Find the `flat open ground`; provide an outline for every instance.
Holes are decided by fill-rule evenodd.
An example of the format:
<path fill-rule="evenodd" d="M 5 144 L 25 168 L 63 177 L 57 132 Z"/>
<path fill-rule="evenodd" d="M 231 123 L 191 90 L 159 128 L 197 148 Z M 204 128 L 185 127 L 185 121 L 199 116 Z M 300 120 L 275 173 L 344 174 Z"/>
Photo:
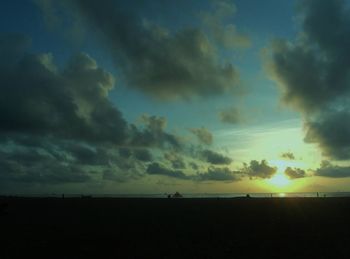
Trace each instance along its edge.
<path fill-rule="evenodd" d="M 59 258 L 350 258 L 350 198 L 268 198 L 198 199 L 145 199 L 93 198 L 89 199 L 71 198 L 62 199 L 52 198 L 1 198 L 0 203 L 8 205 L 4 212 L 0 212 L 0 258 Z"/>

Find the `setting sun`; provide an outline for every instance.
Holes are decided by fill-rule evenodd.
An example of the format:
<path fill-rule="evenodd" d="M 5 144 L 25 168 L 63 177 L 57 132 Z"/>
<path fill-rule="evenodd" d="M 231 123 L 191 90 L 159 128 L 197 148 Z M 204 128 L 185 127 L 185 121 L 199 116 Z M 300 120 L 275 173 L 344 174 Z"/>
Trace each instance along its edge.
<path fill-rule="evenodd" d="M 278 173 L 270 179 L 267 181 L 272 185 L 273 185 L 277 187 L 285 187 L 291 184 L 291 181 L 283 174 L 285 173 Z"/>

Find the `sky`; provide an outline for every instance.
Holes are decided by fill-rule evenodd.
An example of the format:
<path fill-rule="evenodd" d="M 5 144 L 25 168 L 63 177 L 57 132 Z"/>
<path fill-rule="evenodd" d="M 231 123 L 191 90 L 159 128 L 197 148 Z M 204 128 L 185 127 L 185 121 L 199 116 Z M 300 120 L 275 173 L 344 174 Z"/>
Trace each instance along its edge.
<path fill-rule="evenodd" d="M 196 193 L 327 192 L 350 191 L 350 51 L 350 19 L 349 0 L 300 0 L 290 1 L 268 0 L 181 0 L 177 1 L 111 0 L 100 1 L 92 0 L 3 0 L 0 7 L 0 194 L 119 194 Z"/>

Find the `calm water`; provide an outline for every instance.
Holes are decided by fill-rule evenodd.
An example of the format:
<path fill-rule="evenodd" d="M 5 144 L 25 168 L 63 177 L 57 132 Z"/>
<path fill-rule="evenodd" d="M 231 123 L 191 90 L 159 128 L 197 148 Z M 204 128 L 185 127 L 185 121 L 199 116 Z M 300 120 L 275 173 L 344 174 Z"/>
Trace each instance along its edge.
<path fill-rule="evenodd" d="M 294 192 L 290 193 L 249 193 L 250 197 L 256 198 L 277 197 L 283 198 L 288 197 L 318 197 L 333 197 L 350 197 L 350 192 L 319 192 L 317 195 L 317 192 Z M 183 198 L 228 198 L 245 197 L 248 193 L 183 193 Z M 135 197 L 156 198 L 165 198 L 168 196 L 165 194 L 147 194 L 143 195 L 142 194 L 138 195 L 97 195 L 94 197 Z"/>
<path fill-rule="evenodd" d="M 249 193 L 250 197 L 256 198 L 279 197 L 277 198 L 296 197 L 350 197 L 350 192 L 297 192 L 288 192 L 284 193 Z M 245 197 L 248 193 L 182 193 L 183 198 L 230 198 Z M 167 194 L 163 193 L 161 194 L 93 194 L 90 196 L 101 198 L 136 198 L 167 198 Z M 35 197 L 62 197 L 62 194 L 38 194 L 34 195 L 22 194 L 14 195 L 14 196 Z M 81 194 L 65 194 L 65 197 L 81 197 Z"/>

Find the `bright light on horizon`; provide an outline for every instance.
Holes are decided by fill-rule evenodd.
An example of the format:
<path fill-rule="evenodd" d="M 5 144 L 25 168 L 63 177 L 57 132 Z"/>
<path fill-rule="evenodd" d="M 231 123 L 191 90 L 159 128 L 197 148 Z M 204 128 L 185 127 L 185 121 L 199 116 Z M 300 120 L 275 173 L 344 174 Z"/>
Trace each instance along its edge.
<path fill-rule="evenodd" d="M 284 173 L 277 173 L 276 175 L 271 178 L 272 179 L 267 180 L 269 183 L 270 184 L 276 187 L 283 188 L 281 187 L 285 187 L 291 184 L 291 179 L 290 181 Z"/>

